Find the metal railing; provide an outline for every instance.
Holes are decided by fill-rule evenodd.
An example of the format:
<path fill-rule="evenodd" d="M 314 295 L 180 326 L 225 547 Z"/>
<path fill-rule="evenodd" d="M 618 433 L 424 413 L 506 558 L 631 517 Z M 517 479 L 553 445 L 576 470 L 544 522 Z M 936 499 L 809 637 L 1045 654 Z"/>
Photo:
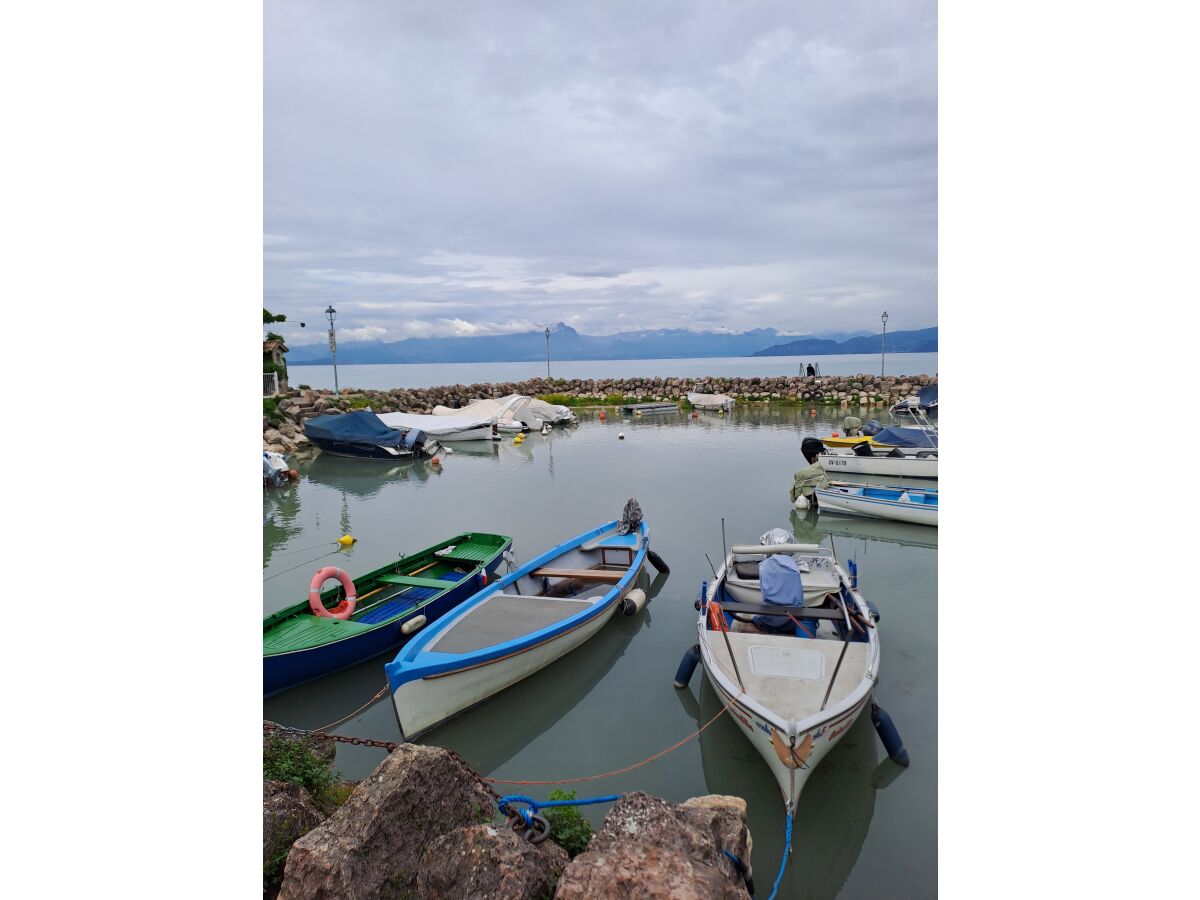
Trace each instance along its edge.
<path fill-rule="evenodd" d="M 263 396 L 268 397 L 279 393 L 278 374 L 273 372 L 263 372 Z"/>

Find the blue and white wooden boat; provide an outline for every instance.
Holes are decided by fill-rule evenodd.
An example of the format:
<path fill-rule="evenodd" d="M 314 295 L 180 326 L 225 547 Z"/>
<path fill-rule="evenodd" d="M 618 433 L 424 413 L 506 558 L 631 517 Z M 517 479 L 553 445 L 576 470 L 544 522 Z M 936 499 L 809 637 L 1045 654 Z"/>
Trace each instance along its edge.
<path fill-rule="evenodd" d="M 938 509 L 938 490 L 919 487 L 884 486 L 834 481 L 829 488 L 817 488 L 815 492 L 821 512 L 837 512 L 937 527 Z"/>
<path fill-rule="evenodd" d="M 628 534 L 618 534 L 619 521 L 614 520 L 577 536 L 549 550 L 474 595 L 453 612 L 418 635 L 385 668 L 402 737 L 411 739 L 538 671 L 588 640 L 607 623 L 634 585 L 648 555 L 649 528 L 642 520 Z"/>

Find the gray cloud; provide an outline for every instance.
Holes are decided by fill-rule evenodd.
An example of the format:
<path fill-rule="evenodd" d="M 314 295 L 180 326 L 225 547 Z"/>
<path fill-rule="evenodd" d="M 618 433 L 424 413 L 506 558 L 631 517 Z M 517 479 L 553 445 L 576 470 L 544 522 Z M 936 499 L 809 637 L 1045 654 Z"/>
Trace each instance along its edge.
<path fill-rule="evenodd" d="M 265 6 L 265 306 L 319 324 L 288 338 L 295 344 L 322 340 L 320 309 L 337 306 L 339 328 L 382 341 L 427 334 L 498 333 L 563 320 L 588 333 L 667 327 L 738 330 L 767 324 L 789 332 L 874 328 L 884 307 L 894 330 L 936 323 L 936 4 L 929 2 L 600 3 L 596 4 L 340 2 L 268 0 Z"/>

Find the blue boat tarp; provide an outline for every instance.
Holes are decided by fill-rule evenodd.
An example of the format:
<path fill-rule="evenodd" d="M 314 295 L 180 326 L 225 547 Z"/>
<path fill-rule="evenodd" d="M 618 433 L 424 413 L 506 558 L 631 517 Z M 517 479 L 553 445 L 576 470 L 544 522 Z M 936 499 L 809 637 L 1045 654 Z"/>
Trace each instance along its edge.
<path fill-rule="evenodd" d="M 929 432 L 919 428 L 910 428 L 893 426 L 885 428 L 873 436 L 873 440 L 878 444 L 912 448 L 938 448 L 938 440 L 936 432 Z"/>
<path fill-rule="evenodd" d="M 938 401 L 938 383 L 933 383 L 922 388 L 918 394 L 918 401 L 922 408 L 928 408 L 937 405 Z"/>
<path fill-rule="evenodd" d="M 343 414 L 322 416 L 307 420 L 304 424 L 305 433 L 310 439 L 332 441 L 347 443 L 358 443 L 389 447 L 398 447 L 404 444 L 406 435 L 402 432 L 390 428 L 374 413 L 366 411 L 356 411 Z"/>

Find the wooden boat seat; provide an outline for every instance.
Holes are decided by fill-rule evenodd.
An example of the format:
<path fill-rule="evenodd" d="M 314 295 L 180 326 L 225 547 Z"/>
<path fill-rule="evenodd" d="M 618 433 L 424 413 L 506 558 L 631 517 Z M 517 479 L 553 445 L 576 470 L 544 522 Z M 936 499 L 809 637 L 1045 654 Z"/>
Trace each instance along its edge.
<path fill-rule="evenodd" d="M 595 581 L 616 584 L 627 574 L 627 570 L 615 571 L 610 571 L 595 569 L 561 569 L 542 567 L 532 572 L 531 577 L 539 577 L 562 578 Z"/>
<path fill-rule="evenodd" d="M 826 619 L 844 621 L 844 613 L 839 609 L 831 609 L 815 607 L 800 607 L 792 605 L 780 606 L 782 605 L 734 602 L 724 602 L 719 605 L 724 611 L 758 615 L 775 615 L 786 616 L 790 614 L 798 618 L 815 619 Z"/>
<path fill-rule="evenodd" d="M 452 586 L 453 582 L 443 579 L 423 578 L 411 576 L 392 575 L 391 574 L 379 576 L 378 580 L 386 583 L 399 585 L 419 587 L 428 587 L 442 589 Z"/>

